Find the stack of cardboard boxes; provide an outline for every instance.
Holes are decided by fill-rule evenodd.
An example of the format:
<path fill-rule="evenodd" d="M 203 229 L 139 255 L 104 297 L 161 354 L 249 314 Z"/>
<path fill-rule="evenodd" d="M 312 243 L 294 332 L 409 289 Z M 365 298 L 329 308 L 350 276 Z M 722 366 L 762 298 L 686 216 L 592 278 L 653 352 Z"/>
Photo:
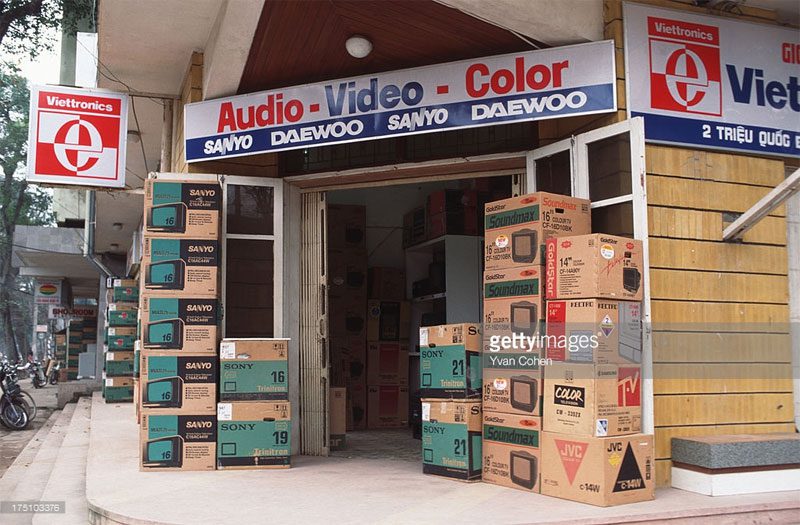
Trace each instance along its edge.
<path fill-rule="evenodd" d="M 347 404 L 347 418 L 346 425 L 348 430 L 367 428 L 367 324 L 366 320 L 367 298 L 366 208 L 362 206 L 346 205 L 328 205 L 328 242 L 329 324 L 331 371 L 331 382 L 334 387 L 346 388 Z"/>
<path fill-rule="evenodd" d="M 423 473 L 443 476 L 466 481 L 475 481 L 481 479 L 481 354 L 482 338 L 479 324 L 465 323 L 420 328 L 420 364 Z"/>
<path fill-rule="evenodd" d="M 372 267 L 368 273 L 367 336 L 367 427 L 371 429 L 404 427 L 408 424 L 409 402 L 409 357 L 408 342 L 410 322 L 410 305 L 405 299 L 405 273 L 401 269 L 386 267 Z"/>
<path fill-rule="evenodd" d="M 217 469 L 239 469 L 289 468 L 291 456 L 291 412 L 288 397 L 288 339 L 224 339 L 220 344 L 220 401 L 217 406 Z"/>
<path fill-rule="evenodd" d="M 641 316 L 643 261 L 641 241 L 603 234 L 591 234 L 548 239 L 546 252 L 547 356 L 555 361 L 545 369 L 545 399 L 541 481 L 543 494 L 604 506 L 653 499 L 655 481 L 653 436 L 641 434 L 642 337 Z"/>
<path fill-rule="evenodd" d="M 217 439 L 218 330 L 219 309 L 218 294 L 218 272 L 220 264 L 219 228 L 221 189 L 217 183 L 148 179 L 145 183 L 145 195 L 143 253 L 140 276 L 139 346 L 141 350 L 139 401 L 141 412 L 140 451 L 142 469 L 214 470 L 216 465 Z"/>
<path fill-rule="evenodd" d="M 108 305 L 105 322 L 103 393 L 106 402 L 125 402 L 134 400 L 135 382 L 135 362 L 134 347 L 137 336 L 137 325 L 139 290 L 137 280 L 120 278 L 108 278 L 106 286 L 106 299 Z"/>
<path fill-rule="evenodd" d="M 483 481 L 538 493 L 541 468 L 542 394 L 544 365 L 541 337 L 544 333 L 544 247 L 547 239 L 564 235 L 587 233 L 591 228 L 590 202 L 585 200 L 540 192 L 489 203 L 485 207 L 485 265 L 483 295 Z"/>

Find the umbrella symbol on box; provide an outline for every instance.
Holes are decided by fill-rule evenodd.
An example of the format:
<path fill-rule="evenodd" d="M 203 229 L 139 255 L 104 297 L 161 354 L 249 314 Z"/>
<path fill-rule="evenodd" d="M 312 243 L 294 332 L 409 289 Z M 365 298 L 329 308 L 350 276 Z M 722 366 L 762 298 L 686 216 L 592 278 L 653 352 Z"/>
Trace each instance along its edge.
<path fill-rule="evenodd" d="M 606 337 L 610 336 L 614 329 L 614 325 L 609 315 L 606 315 L 601 322 L 601 329 L 603 333 Z"/>

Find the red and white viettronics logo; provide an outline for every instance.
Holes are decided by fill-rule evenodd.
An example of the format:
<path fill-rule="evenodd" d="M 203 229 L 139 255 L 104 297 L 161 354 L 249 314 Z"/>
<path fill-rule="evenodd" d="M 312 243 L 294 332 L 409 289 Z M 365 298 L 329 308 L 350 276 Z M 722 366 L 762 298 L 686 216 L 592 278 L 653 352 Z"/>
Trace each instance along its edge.
<path fill-rule="evenodd" d="M 721 116 L 721 73 L 719 39 L 719 31 L 717 27 L 656 17 L 648 17 L 648 33 L 650 64 L 651 104 L 653 108 L 690 113 Z"/>

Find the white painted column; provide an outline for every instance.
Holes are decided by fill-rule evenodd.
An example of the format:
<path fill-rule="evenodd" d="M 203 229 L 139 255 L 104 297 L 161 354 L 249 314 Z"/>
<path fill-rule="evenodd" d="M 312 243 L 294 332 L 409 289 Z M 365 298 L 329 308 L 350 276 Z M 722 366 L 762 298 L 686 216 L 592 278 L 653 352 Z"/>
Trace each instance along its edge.
<path fill-rule="evenodd" d="M 794 401 L 794 415 L 796 428 L 800 428 L 800 192 L 787 200 L 786 205 L 788 270 L 790 324 L 792 357 L 792 370 Z M 787 175 L 793 172 L 797 167 L 787 168 Z"/>

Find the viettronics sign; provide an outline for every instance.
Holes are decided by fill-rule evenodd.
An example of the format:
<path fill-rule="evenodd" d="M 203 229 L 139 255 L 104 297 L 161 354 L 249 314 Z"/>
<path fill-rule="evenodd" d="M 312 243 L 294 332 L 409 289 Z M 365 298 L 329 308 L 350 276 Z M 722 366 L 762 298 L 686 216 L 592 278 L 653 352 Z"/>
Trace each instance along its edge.
<path fill-rule="evenodd" d="M 674 143 L 721 149 L 744 150 L 768 154 L 800 156 L 800 83 L 797 78 L 800 67 L 800 41 L 797 31 L 792 29 L 687 13 L 630 3 L 624 7 L 626 63 L 630 116 L 645 116 L 645 138 L 652 142 Z"/>
<path fill-rule="evenodd" d="M 127 95 L 110 92 L 99 92 L 54 86 L 33 86 L 31 90 L 27 181 L 61 184 L 119 188 L 124 187 L 125 173 L 125 151 L 127 132 Z"/>
<path fill-rule="evenodd" d="M 616 110 L 614 48 L 611 40 L 579 45 L 484 58 L 320 83 L 191 104 L 185 107 L 186 158 L 189 162 L 404 135 L 612 111 Z"/>

